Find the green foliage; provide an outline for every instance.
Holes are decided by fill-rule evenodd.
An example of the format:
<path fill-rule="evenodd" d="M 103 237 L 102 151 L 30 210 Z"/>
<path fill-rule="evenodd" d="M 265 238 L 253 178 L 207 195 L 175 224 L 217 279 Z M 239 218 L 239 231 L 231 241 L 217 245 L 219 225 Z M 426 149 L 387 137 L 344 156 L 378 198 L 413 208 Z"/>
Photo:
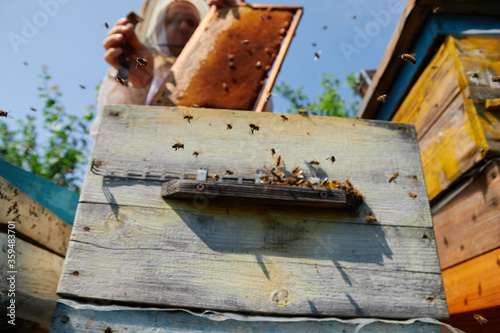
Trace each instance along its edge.
<path fill-rule="evenodd" d="M 283 82 L 275 88 L 277 92 L 290 102 L 290 106 L 287 110 L 288 113 L 297 113 L 300 109 L 304 109 L 315 115 L 343 117 L 353 118 L 356 113 L 359 106 L 359 100 L 351 100 L 347 103 L 338 92 L 341 85 L 340 80 L 334 78 L 333 73 L 321 73 L 320 76 L 322 91 L 316 97 L 314 102 L 311 102 L 309 98 L 303 91 L 303 86 L 296 89 L 293 88 Z M 351 88 L 354 96 L 356 93 L 357 78 L 354 73 L 347 74 L 347 86 Z"/>
<path fill-rule="evenodd" d="M 18 130 L 9 129 L 6 122 L 0 122 L 0 157 L 12 164 L 52 181 L 79 193 L 80 189 L 77 183 L 79 179 L 77 171 L 85 167 L 89 152 L 89 145 L 90 137 L 88 129 L 93 118 L 95 109 L 95 105 L 87 105 L 85 114 L 80 117 L 67 113 L 61 102 L 62 94 L 57 85 L 50 85 L 51 77 L 48 73 L 48 67 L 44 66 L 40 77 L 42 81 L 38 88 L 40 97 L 43 101 L 43 110 L 39 110 L 43 119 L 43 129 L 37 128 L 34 115 L 26 115 L 25 119 L 17 120 Z"/>

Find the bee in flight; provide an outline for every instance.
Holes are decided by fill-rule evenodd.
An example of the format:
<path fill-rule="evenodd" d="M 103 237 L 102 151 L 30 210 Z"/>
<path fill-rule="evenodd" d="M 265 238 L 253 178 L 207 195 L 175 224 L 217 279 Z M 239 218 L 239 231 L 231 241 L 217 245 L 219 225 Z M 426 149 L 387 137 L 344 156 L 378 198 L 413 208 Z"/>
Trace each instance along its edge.
<path fill-rule="evenodd" d="M 318 167 L 316 166 L 319 166 L 320 162 L 316 160 L 313 160 L 309 162 L 310 165 Z"/>
<path fill-rule="evenodd" d="M 315 56 L 314 61 L 318 60 L 320 57 L 321 51 L 316 52 L 314 54 Z"/>
<path fill-rule="evenodd" d="M 398 171 L 397 173 L 396 171 L 395 173 L 391 175 L 388 182 L 391 183 L 389 182 L 393 182 L 398 183 L 395 181 L 396 179 L 399 175 Z"/>
<path fill-rule="evenodd" d="M 116 76 L 115 79 L 116 81 L 122 85 L 126 85 L 126 81 L 122 78 L 120 76 Z"/>
<path fill-rule="evenodd" d="M 254 134 L 254 131 L 259 131 L 260 128 L 259 127 L 257 124 L 249 124 L 249 126 L 251 130 L 251 134 Z"/>
<path fill-rule="evenodd" d="M 137 59 L 136 57 L 136 69 L 139 66 L 147 66 L 148 62 L 147 59 L 142 58 L 138 57 Z"/>
<path fill-rule="evenodd" d="M 282 161 L 281 156 L 282 155 L 279 155 L 276 160 L 276 166 L 279 167 Z"/>
<path fill-rule="evenodd" d="M 403 60 L 413 64 L 416 64 L 416 60 L 413 54 L 403 54 L 399 57 Z"/>
<path fill-rule="evenodd" d="M 331 156 L 327 158 L 326 159 L 326 160 L 330 160 L 332 164 L 336 161 L 335 156 L 331 155 L 333 156 Z"/>
<path fill-rule="evenodd" d="M 220 175 L 219 174 L 215 174 L 211 177 L 216 181 L 218 181 L 220 179 Z"/>
<path fill-rule="evenodd" d="M 193 118 L 193 116 L 189 114 L 186 115 L 185 114 L 183 118 L 187 120 L 189 124 L 190 122 Z"/>
<path fill-rule="evenodd" d="M 482 324 L 487 324 L 488 322 L 488 320 L 480 315 L 478 314 L 473 314 L 474 319 L 476 319 L 477 320 L 479 324 L 484 325 Z"/>
<path fill-rule="evenodd" d="M 0 110 L 0 117 L 7 117 L 8 116 L 8 112 L 3 110 Z"/>
<path fill-rule="evenodd" d="M 171 147 L 174 148 L 176 150 L 180 149 L 181 147 L 184 151 L 184 144 L 180 143 L 182 142 L 178 142 L 176 143 Z"/>
<path fill-rule="evenodd" d="M 385 103 L 387 100 L 387 96 L 388 98 L 387 94 L 383 94 L 383 95 L 378 96 L 376 100 L 378 101 L 376 102 L 380 102 Z"/>
<path fill-rule="evenodd" d="M 85 86 L 81 84 L 79 86 L 82 90 L 87 88 L 85 87 L 87 86 Z"/>
<path fill-rule="evenodd" d="M 198 157 L 199 153 L 200 155 L 199 151 L 194 151 L 193 154 L 195 157 Z"/>
<path fill-rule="evenodd" d="M 108 30 L 109 26 L 107 22 L 106 21 L 104 24 L 105 28 L 107 28 Z"/>
<path fill-rule="evenodd" d="M 230 170 L 226 170 L 225 175 L 233 175 L 234 173 L 234 171 Z"/>

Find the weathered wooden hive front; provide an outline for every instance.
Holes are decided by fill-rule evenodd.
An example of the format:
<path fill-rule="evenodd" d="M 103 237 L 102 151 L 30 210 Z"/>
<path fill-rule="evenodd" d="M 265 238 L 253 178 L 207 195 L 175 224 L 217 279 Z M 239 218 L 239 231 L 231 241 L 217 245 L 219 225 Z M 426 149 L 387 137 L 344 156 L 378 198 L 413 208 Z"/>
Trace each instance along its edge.
<path fill-rule="evenodd" d="M 448 316 L 432 223 L 416 135 L 413 125 L 384 122 L 311 116 L 289 115 L 287 122 L 276 114 L 207 109 L 133 106 L 107 106 L 99 136 L 96 140 L 82 192 L 68 252 L 57 293 L 65 298 L 98 300 L 170 308 L 184 308 L 280 315 L 358 317 L 375 317 L 401 319 L 419 317 L 444 318 Z M 169 200 L 161 197 L 162 183 L 180 175 L 187 179 L 201 168 L 208 168 L 208 184 L 216 183 L 210 176 L 220 174 L 219 185 L 237 179 L 255 179 L 256 171 L 266 165 L 290 176 L 294 166 L 300 166 L 306 175 L 343 181 L 347 179 L 364 195 L 364 202 L 356 209 L 269 205 L 264 201 L 248 203 L 244 200 L 217 200 L 216 196 L 201 193 L 190 200 Z M 318 202 L 323 199 L 318 189 L 312 188 Z M 377 218 L 375 223 L 366 222 L 368 214 Z M 259 129 L 251 132 L 249 124 L 257 124 Z M 281 155 L 282 163 L 276 167 L 276 157 Z M 320 163 L 316 168 L 310 164 L 313 159 Z M 235 174 L 225 177 L 226 170 L 232 170 Z M 336 161 L 326 160 L 334 154 Z M 395 172 L 399 176 L 389 182 Z"/>

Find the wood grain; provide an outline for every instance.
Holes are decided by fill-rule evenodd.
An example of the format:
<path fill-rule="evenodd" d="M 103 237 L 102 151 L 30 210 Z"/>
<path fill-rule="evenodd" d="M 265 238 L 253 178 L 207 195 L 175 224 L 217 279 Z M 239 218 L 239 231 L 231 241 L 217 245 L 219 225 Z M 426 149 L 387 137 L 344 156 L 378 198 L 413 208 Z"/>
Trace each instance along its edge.
<path fill-rule="evenodd" d="M 500 249 L 494 250 L 443 271 L 443 278 L 450 314 L 454 314 L 472 311 L 478 311 L 483 309 L 496 307 L 500 306 L 500 281 L 498 277 L 500 273 Z"/>
<path fill-rule="evenodd" d="M 71 232 L 71 226 L 64 222 L 60 218 L 18 189 L 5 179 L 0 176 L 0 224 L 6 225 L 10 221 L 16 221 L 16 231 L 60 255 L 65 256 Z"/>
<path fill-rule="evenodd" d="M 357 325 L 333 321 L 303 321 L 288 322 L 278 321 L 268 317 L 265 321 L 261 318 L 248 317 L 249 321 L 242 321 L 231 319 L 227 319 L 222 315 L 214 315 L 215 320 L 190 314 L 186 312 L 172 312 L 144 310 L 124 311 L 77 310 L 63 304 L 58 304 L 51 331 L 52 333 L 63 332 L 102 332 L 106 326 L 114 332 L 135 332 L 152 331 L 160 333 L 175 332 L 258 332 L 266 333 L 277 332 L 337 332 L 354 333 Z M 410 325 L 405 325 L 377 322 L 364 327 L 361 331 L 375 333 L 412 333 L 425 332 L 436 333 L 440 332 L 439 325 L 421 323 L 417 322 Z M 70 320 L 63 320 L 63 317 Z"/>
<path fill-rule="evenodd" d="M 67 297 L 150 304 L 166 307 L 183 307 L 295 315 L 405 318 L 419 316 L 445 318 L 447 313 L 431 220 L 414 126 L 385 122 L 293 115 L 284 123 L 278 114 L 236 112 L 224 110 L 123 106 L 108 106 L 91 156 L 101 170 L 118 168 L 158 174 L 165 172 L 196 173 L 199 167 L 208 168 L 209 175 L 231 169 L 235 177 L 254 178 L 256 169 L 276 164 L 270 150 L 274 147 L 285 163 L 280 169 L 289 171 L 299 165 L 306 174 L 316 173 L 322 179 L 348 179 L 366 198 L 357 212 L 307 207 L 271 207 L 244 202 L 235 204 L 219 203 L 207 194 L 192 201 L 166 200 L 161 197 L 161 182 L 136 179 L 111 179 L 88 170 L 58 294 Z M 378 221 L 370 225 L 364 217 L 372 213 Z M 313 158 L 321 162 L 318 168 L 311 168 L 309 163 Z M 259 131 L 250 132 L 249 123 L 259 124 Z M 184 150 L 171 148 L 178 141 L 183 142 Z M 395 182 L 388 183 L 393 172 L 400 173 Z M 190 123 L 182 117 L 189 112 L 193 117 Z M 336 158 L 335 164 L 325 160 L 333 154 Z M 410 191 L 418 194 L 415 199 L 407 195 Z M 227 129 L 226 123 L 232 123 L 232 130 Z"/>
<path fill-rule="evenodd" d="M 433 215 L 434 227 L 440 260 L 441 268 L 445 269 L 500 247 L 500 211 L 498 207 L 500 199 L 500 161 L 493 161 L 490 165 L 474 178 L 471 184 L 466 187 L 462 192 Z"/>

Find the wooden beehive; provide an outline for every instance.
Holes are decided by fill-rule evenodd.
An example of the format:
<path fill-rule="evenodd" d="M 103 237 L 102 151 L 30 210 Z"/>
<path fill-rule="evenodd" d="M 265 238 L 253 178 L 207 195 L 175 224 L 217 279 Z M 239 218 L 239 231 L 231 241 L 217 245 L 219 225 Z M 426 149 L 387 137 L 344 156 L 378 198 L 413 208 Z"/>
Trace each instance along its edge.
<path fill-rule="evenodd" d="M 492 82 L 492 77 L 500 74 L 500 62 L 498 56 L 500 45 L 500 37 L 470 36 L 461 38 L 449 36 L 413 86 L 394 116 L 393 121 L 414 124 L 419 142 L 429 199 L 433 199 L 474 165 L 488 156 L 496 156 L 500 154 L 500 115 L 495 109 L 496 99 L 500 97 L 500 83 Z"/>
<path fill-rule="evenodd" d="M 406 318 L 417 317 L 447 318 L 447 311 L 432 224 L 414 128 L 410 125 L 383 122 L 324 117 L 289 115 L 286 122 L 277 114 L 239 112 L 227 110 L 133 106 L 106 106 L 99 136 L 96 140 L 81 196 L 70 245 L 58 291 L 61 297 L 153 306 L 191 308 L 276 315 Z M 299 165 L 306 174 L 340 180 L 348 179 L 365 197 L 358 211 L 319 207 L 271 206 L 255 203 L 218 201 L 203 193 L 192 200 L 169 200 L 161 197 L 162 183 L 172 174 L 188 176 L 201 168 L 208 168 L 208 175 L 222 174 L 229 169 L 234 170 L 234 177 L 254 178 L 257 169 L 274 165 L 272 147 L 285 163 L 277 169 L 286 172 Z M 321 163 L 317 169 L 308 164 L 313 158 Z M 365 217 L 372 214 L 378 222 L 368 223 Z M 251 123 L 260 125 L 252 135 L 249 127 Z M 400 173 L 394 182 L 388 182 L 394 172 Z M 325 159 L 332 155 L 336 157 L 335 164 Z M 188 113 L 194 117 L 189 122 L 183 117 Z M 185 149 L 173 149 L 179 141 Z M 418 195 L 414 198 L 409 196 L 410 191 Z"/>

